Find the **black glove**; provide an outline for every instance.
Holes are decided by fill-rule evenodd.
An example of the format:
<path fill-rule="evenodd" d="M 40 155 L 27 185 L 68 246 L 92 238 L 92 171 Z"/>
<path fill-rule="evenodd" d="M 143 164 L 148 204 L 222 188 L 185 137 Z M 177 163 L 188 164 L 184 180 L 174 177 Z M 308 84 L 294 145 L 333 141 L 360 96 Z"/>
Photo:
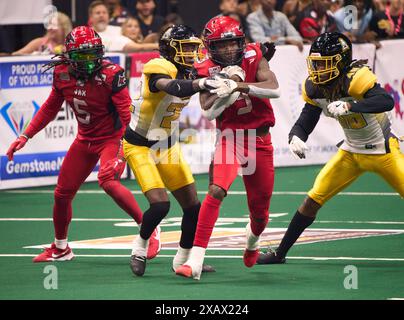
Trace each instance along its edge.
<path fill-rule="evenodd" d="M 272 58 L 274 55 L 276 50 L 275 45 L 273 42 L 266 42 L 261 44 L 261 48 L 263 55 L 264 58 L 269 62 Z"/>

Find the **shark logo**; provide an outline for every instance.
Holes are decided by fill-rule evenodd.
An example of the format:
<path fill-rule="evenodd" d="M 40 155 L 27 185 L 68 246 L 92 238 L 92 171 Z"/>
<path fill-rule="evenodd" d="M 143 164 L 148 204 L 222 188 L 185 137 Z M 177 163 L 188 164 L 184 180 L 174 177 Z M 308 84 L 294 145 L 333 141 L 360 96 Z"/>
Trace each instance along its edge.
<path fill-rule="evenodd" d="M 33 118 L 40 108 L 40 106 L 34 101 L 29 102 L 9 102 L 2 106 L 0 110 L 0 114 L 17 137 L 23 132 L 31 120 Z"/>

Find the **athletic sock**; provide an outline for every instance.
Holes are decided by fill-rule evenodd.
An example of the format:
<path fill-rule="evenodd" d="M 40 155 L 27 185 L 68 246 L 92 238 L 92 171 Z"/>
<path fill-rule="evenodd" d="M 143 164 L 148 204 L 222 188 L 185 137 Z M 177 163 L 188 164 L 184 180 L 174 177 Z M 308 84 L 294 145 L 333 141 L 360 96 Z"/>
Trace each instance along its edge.
<path fill-rule="evenodd" d="M 162 202 L 152 203 L 147 211 L 145 211 L 140 229 L 140 236 L 144 239 L 149 239 L 154 230 L 160 223 L 168 213 L 170 208 L 170 202 Z"/>
<path fill-rule="evenodd" d="M 315 218 L 302 215 L 298 210 L 293 218 L 289 225 L 287 230 L 279 246 L 276 251 L 279 257 L 284 258 L 289 250 L 303 232 L 309 226 L 314 222 Z"/>
<path fill-rule="evenodd" d="M 208 194 L 202 204 L 199 215 L 198 220 L 197 227 L 195 235 L 194 246 L 205 248 L 207 248 L 214 226 L 218 218 L 221 201 L 212 197 Z"/>
<path fill-rule="evenodd" d="M 189 208 L 183 209 L 183 216 L 181 224 L 181 234 L 180 243 L 179 243 L 181 248 L 188 249 L 192 248 L 195 236 L 198 221 L 198 217 L 201 206 L 201 204 L 199 203 Z"/>

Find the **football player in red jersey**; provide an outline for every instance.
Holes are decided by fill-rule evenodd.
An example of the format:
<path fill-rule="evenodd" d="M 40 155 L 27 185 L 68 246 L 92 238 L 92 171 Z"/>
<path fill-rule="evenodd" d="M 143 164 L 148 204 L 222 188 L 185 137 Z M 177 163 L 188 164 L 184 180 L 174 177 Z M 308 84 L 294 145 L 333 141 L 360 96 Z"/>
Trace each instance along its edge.
<path fill-rule="evenodd" d="M 65 156 L 59 175 L 54 194 L 53 218 L 55 233 L 55 240 L 50 247 L 33 259 L 34 262 L 62 261 L 73 259 L 74 255 L 67 242 L 68 227 L 72 217 L 72 200 L 81 185 L 93 170 L 100 159 L 100 167 L 98 178 L 99 184 L 112 199 L 140 225 L 142 218 L 142 212 L 130 191 L 118 181 L 125 167 L 125 163 L 121 154 L 121 138 L 126 127 L 130 120 L 130 109 L 131 101 L 126 83 L 123 69 L 119 66 L 103 59 L 104 49 L 100 36 L 91 28 L 86 26 L 81 26 L 72 30 L 65 40 L 66 51 L 59 60 L 50 63 L 49 67 L 55 67 L 53 77 L 53 86 L 50 95 L 22 135 L 13 142 L 7 151 L 8 159 L 12 161 L 14 153 L 24 147 L 28 140 L 41 130 L 56 117 L 64 101 L 73 109 L 78 123 L 78 134 Z M 152 258 L 160 251 L 159 230 L 155 229 L 148 248 L 148 258 Z"/>
<path fill-rule="evenodd" d="M 243 179 L 246 190 L 251 222 L 246 226 L 247 240 L 243 258 L 245 266 L 252 267 L 258 258 L 259 235 L 264 231 L 268 221 L 270 200 L 274 182 L 273 149 L 269 130 L 275 123 L 274 113 L 268 98 L 280 97 L 276 75 L 271 71 L 264 55 L 268 51 L 266 46 L 254 43 L 245 45 L 245 36 L 238 21 L 226 16 L 220 16 L 210 20 L 205 27 L 203 35 L 209 58 L 194 65 L 199 77 L 214 76 L 219 73 L 230 78 L 222 80 L 227 84 L 209 92 L 200 94 L 200 102 L 205 115 L 210 119 L 217 118 L 216 125 L 220 131 L 213 160 L 210 169 L 210 180 L 209 191 L 201 206 L 194 243 L 189 259 L 175 271 L 179 275 L 200 279 L 203 260 L 213 228 L 218 217 L 220 205 L 241 167 Z"/>

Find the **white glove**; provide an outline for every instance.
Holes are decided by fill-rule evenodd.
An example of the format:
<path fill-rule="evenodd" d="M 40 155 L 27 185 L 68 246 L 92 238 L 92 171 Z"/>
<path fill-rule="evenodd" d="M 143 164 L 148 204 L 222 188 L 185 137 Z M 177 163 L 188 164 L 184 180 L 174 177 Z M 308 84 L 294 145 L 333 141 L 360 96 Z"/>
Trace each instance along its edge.
<path fill-rule="evenodd" d="M 214 94 L 216 93 L 220 99 L 221 98 L 226 97 L 233 93 L 236 88 L 237 88 L 237 84 L 235 81 L 228 79 L 220 79 L 216 80 L 213 80 L 220 82 L 220 86 L 215 89 L 210 90 L 210 93 Z"/>
<path fill-rule="evenodd" d="M 334 117 L 336 118 L 340 116 L 348 114 L 349 110 L 349 107 L 347 102 L 339 101 L 335 101 L 331 103 L 327 106 L 327 108 L 328 112 Z"/>
<path fill-rule="evenodd" d="M 211 90 L 219 87 L 223 85 L 220 81 L 219 78 L 201 78 L 198 83 L 199 86 L 201 90 Z"/>
<path fill-rule="evenodd" d="M 293 136 L 289 144 L 289 148 L 292 153 L 295 157 L 297 159 L 304 159 L 305 157 L 305 153 L 308 149 L 308 148 L 304 141 L 302 141 L 299 137 L 295 136 Z"/>
<path fill-rule="evenodd" d="M 233 75 L 237 75 L 242 81 L 245 81 L 245 72 L 240 66 L 234 65 L 232 66 L 228 66 L 224 68 L 220 71 L 220 73 L 224 73 L 228 75 L 229 78 L 233 76 Z"/>

